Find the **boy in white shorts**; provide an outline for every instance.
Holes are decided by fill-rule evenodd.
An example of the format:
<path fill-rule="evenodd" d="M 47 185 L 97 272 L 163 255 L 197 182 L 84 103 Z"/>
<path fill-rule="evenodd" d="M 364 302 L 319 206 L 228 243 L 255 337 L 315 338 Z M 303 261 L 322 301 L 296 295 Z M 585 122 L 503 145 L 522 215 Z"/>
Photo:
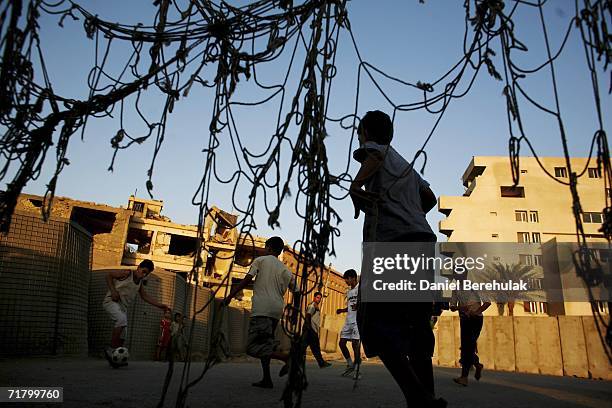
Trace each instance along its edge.
<path fill-rule="evenodd" d="M 347 292 L 347 308 L 337 309 L 337 314 L 343 313 L 347 313 L 344 326 L 341 331 L 339 346 L 341 351 L 347 362 L 347 368 L 342 375 L 347 376 L 355 372 L 361 363 L 360 348 L 360 338 L 357 323 L 358 282 L 356 270 L 350 269 L 344 273 L 344 279 L 349 288 Z M 350 340 L 353 349 L 354 361 L 351 358 L 347 345 Z"/>
<path fill-rule="evenodd" d="M 112 365 L 111 354 L 113 349 L 123 346 L 123 335 L 128 324 L 127 317 L 128 306 L 133 302 L 137 293 L 146 302 L 163 310 L 169 310 L 168 306 L 160 303 L 147 294 L 142 285 L 145 279 L 154 269 L 154 265 L 152 261 L 148 260 L 143 260 L 139 265 L 135 271 L 127 270 L 109 272 L 106 277 L 106 282 L 109 289 L 103 301 L 103 306 L 113 321 L 114 325 L 111 341 L 111 348 L 106 348 L 105 353 L 106 357 Z"/>

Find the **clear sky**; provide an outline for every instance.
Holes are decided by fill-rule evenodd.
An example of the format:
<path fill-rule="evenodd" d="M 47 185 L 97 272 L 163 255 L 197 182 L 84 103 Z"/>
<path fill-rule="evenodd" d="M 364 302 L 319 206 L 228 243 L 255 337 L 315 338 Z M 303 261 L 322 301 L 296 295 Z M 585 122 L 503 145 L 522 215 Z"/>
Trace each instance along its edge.
<path fill-rule="evenodd" d="M 411 82 L 432 82 L 454 65 L 462 55 L 464 20 L 463 1 L 427 1 L 422 5 L 416 0 L 377 1 L 353 0 L 348 3 L 348 13 L 362 57 L 392 75 Z M 428 160 L 424 175 L 437 195 L 461 195 L 464 191 L 460 177 L 474 155 L 507 155 L 508 134 L 503 83 L 493 80 L 483 68 L 467 97 L 453 101 L 427 148 Z M 71 142 L 68 152 L 70 164 L 62 174 L 57 187 L 57 195 L 118 206 L 125 205 L 131 193 L 146 197 L 145 181 L 154 146 L 154 139 L 119 154 L 113 174 L 107 171 L 112 155 L 110 140 L 118 130 L 118 118 L 90 121 L 83 142 L 76 136 Z M 212 92 L 195 88 L 188 98 L 180 99 L 169 119 L 165 144 L 158 158 L 153 182 L 155 198 L 164 200 L 164 213 L 177 223 L 197 224 L 197 209 L 191 205 L 191 199 L 200 181 L 211 113 Z M 572 156 L 585 156 L 596 128 L 592 91 L 578 30 L 573 30 L 564 52 L 556 63 L 563 112 Z M 87 94 L 86 79 L 94 59 L 94 43 L 85 37 L 81 21 L 66 20 L 63 29 L 57 26 L 57 17 L 45 16 L 42 21 L 42 42 L 52 83 L 59 94 L 83 99 Z M 354 107 L 358 62 L 350 38 L 343 32 L 338 43 L 337 75 L 333 84 L 329 115 L 339 117 L 351 113 Z M 333 203 L 343 220 L 340 226 L 342 236 L 336 240 L 337 257 L 328 259 L 337 269 L 358 268 L 360 260 L 361 226 L 363 219 L 354 220 L 350 199 Z M 278 104 L 277 100 L 258 108 L 236 109 L 237 126 L 246 145 L 255 150 L 264 146 L 274 132 Z M 411 159 L 433 125 L 436 117 L 424 111 L 399 114 L 396 119 L 394 145 L 399 152 Z M 544 42 L 537 9 L 520 6 L 515 15 L 516 34 L 529 48 L 529 52 L 516 58 L 526 67 L 536 67 L 545 60 Z M 541 156 L 558 156 L 562 154 L 559 132 L 552 117 L 532 109 L 523 100 L 522 107 L 527 133 Z M 81 1 L 79 3 L 104 20 L 150 24 L 153 11 L 150 1 Z M 550 0 L 544 8 L 553 50 L 557 50 L 573 13 L 573 1 Z M 256 214 L 258 235 L 278 234 L 290 242 L 300 237 L 302 225 L 288 200 L 282 209 L 280 230 L 271 231 L 262 212 Z M 349 152 L 357 146 L 349 146 L 350 132 L 330 124 L 327 142 L 331 170 L 338 172 L 345 167 Z M 524 81 L 525 88 L 540 103 L 552 107 L 551 72 L 547 69 Z M 362 77 L 359 115 L 373 109 L 392 110 L 366 77 Z M 382 80 L 382 87 L 398 102 L 420 101 L 421 92 Z M 260 79 L 272 83 L 285 73 L 287 58 L 283 58 L 259 68 Z M 211 204 L 232 211 L 231 186 L 213 184 Z M 223 139 L 218 158 L 219 168 L 228 176 L 235 165 L 227 139 Z M 38 180 L 27 185 L 26 193 L 42 194 L 51 175 L 51 168 L 49 164 Z M 115 43 L 107 67 L 116 73 L 127 52 L 127 48 Z M 265 94 L 243 81 L 235 98 L 252 101 Z M 609 76 L 600 75 L 605 118 L 610 117 Z M 143 104 L 148 115 L 158 111 L 163 100 L 153 90 Z M 135 134 L 143 133 L 142 124 L 128 116 L 126 120 Z M 442 216 L 434 210 L 427 216 L 435 232 Z M 500 52 L 494 62 L 501 69 Z M 357 170 L 356 163 L 351 163 L 352 174 Z M 499 51 L 498 43 L 494 43 L 495 52 Z"/>

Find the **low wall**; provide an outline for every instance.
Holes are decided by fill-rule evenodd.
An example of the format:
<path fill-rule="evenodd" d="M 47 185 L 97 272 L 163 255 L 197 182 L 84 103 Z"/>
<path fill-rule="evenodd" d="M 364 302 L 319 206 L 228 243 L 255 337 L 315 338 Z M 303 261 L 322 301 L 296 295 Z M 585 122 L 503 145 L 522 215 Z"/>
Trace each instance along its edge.
<path fill-rule="evenodd" d="M 494 316 L 496 317 L 484 317 L 484 324 L 478 343 L 478 354 L 485 367 L 497 370 L 552 375 L 563 375 L 612 380 L 612 367 L 609 363 L 596 328 L 594 318 L 589 316 L 526 317 Z M 460 339 L 459 317 L 444 316 L 439 319 L 434 330 L 436 341 L 434 364 L 445 367 L 459 367 Z"/>

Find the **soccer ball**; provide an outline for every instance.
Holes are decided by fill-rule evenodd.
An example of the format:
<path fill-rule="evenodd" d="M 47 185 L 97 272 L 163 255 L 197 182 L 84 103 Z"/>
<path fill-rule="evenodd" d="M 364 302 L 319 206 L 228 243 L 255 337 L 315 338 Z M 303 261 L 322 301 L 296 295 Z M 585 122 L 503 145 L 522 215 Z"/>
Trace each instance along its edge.
<path fill-rule="evenodd" d="M 112 359 L 114 363 L 121 364 L 126 363 L 129 357 L 128 349 L 125 347 L 118 347 L 112 351 Z"/>

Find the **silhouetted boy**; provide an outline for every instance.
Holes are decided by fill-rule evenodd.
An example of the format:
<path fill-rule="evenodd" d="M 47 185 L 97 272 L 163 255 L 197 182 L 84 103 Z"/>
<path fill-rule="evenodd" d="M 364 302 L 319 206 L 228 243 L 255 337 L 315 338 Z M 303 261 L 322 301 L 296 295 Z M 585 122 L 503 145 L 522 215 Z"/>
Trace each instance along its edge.
<path fill-rule="evenodd" d="M 365 214 L 363 237 L 364 242 L 435 242 L 436 238 L 426 219 L 426 213 L 436 205 L 437 201 L 428 184 L 390 144 L 393 137 L 393 126 L 389 116 L 380 111 L 369 111 L 361 120 L 358 131 L 361 146 L 352 156 L 362 164 L 349 190 L 355 207 L 355 219 L 362 210 Z M 432 362 L 434 338 L 430 323 L 432 312 L 432 303 L 392 303 L 360 302 L 357 319 L 359 331 L 366 355 L 370 357 L 378 355 L 401 389 L 409 407 L 445 407 L 447 402 L 442 399 L 435 399 Z"/>

